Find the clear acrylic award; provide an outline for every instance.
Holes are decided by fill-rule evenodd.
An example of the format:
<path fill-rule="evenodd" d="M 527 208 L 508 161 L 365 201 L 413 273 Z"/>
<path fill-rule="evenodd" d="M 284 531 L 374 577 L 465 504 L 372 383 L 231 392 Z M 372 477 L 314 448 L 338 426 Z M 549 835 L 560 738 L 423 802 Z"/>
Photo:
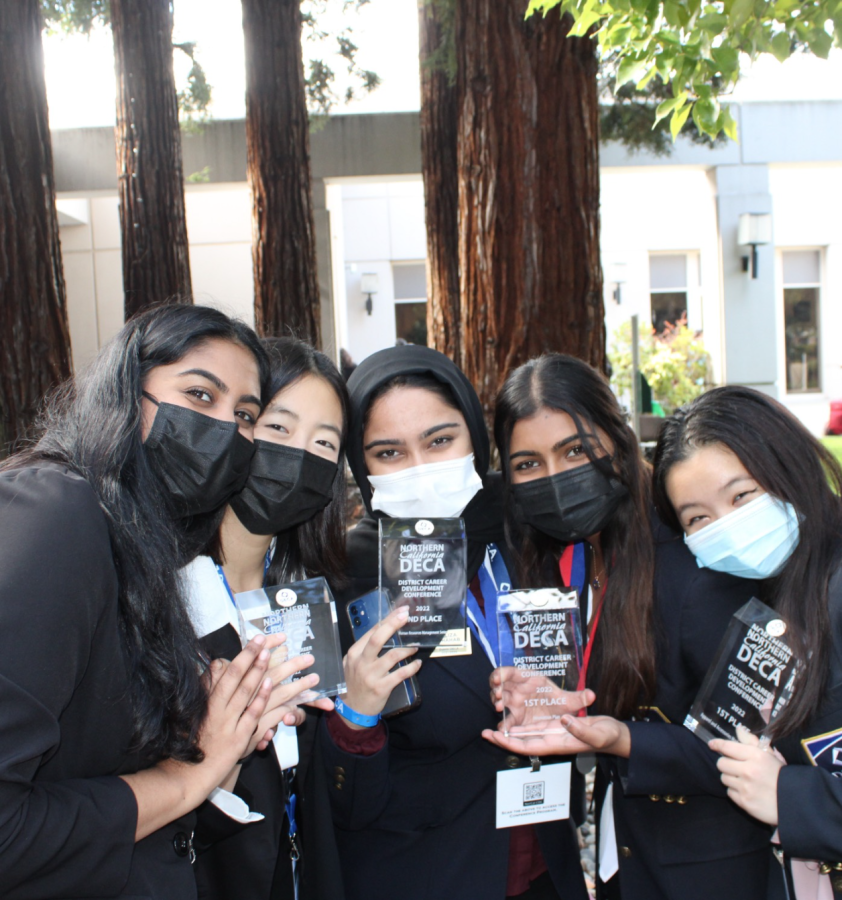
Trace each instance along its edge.
<path fill-rule="evenodd" d="M 467 627 L 466 594 L 467 544 L 464 525 L 462 518 L 410 519 L 387 518 L 379 520 L 379 590 L 388 592 L 394 607 L 409 606 L 409 618 L 400 632 L 403 646 L 438 647 L 448 634 L 451 639 L 456 631 L 463 633 Z"/>
<path fill-rule="evenodd" d="M 741 725 L 755 735 L 762 735 L 766 728 L 780 713 L 791 697 L 799 663 L 786 640 L 787 625 L 776 612 L 753 597 L 734 614 L 696 699 L 684 722 L 685 726 L 706 742 L 714 738 L 736 739 L 737 726 Z"/>
<path fill-rule="evenodd" d="M 346 689 L 339 638 L 337 616 L 334 599 L 325 578 L 320 577 L 236 594 L 234 598 L 240 615 L 242 645 L 258 633 L 269 634 L 284 633 L 286 642 L 272 651 L 270 666 L 278 665 L 288 659 L 310 653 L 314 658 L 314 664 L 301 672 L 293 674 L 287 681 L 295 681 L 304 676 L 315 673 L 319 675 L 319 683 L 312 690 L 302 693 L 300 703 L 344 693 Z"/>
<path fill-rule="evenodd" d="M 582 658 L 582 644 L 577 591 L 547 588 L 500 593 L 497 597 L 497 617 L 503 712 L 502 728 L 505 734 L 516 733 L 518 737 L 567 731 L 561 723 L 561 717 L 570 713 L 565 692 L 577 690 Z"/>

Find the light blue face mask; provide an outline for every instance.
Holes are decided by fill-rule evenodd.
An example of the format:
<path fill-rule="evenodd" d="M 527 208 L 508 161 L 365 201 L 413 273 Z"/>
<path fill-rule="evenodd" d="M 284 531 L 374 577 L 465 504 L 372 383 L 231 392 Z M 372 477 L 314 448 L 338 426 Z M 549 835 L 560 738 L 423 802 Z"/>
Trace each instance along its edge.
<path fill-rule="evenodd" d="M 685 543 L 697 559 L 698 566 L 748 579 L 766 579 L 780 573 L 800 540 L 798 516 L 793 506 L 764 493 L 759 497 L 690 535 L 685 535 Z"/>

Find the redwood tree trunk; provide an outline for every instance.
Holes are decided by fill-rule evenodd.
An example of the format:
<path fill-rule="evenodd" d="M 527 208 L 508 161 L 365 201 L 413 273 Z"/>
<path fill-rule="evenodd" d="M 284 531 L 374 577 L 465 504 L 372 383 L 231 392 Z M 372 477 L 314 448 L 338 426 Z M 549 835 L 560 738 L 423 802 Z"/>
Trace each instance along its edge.
<path fill-rule="evenodd" d="M 243 19 L 246 53 L 246 126 L 249 182 L 253 201 L 253 256 L 256 328 L 262 336 L 290 333 L 318 345 L 320 315 L 310 171 L 309 124 L 306 106 L 302 52 L 300 0 L 243 0 Z"/>
<path fill-rule="evenodd" d="M 55 200 L 52 153 L 48 117 L 41 38 L 42 23 L 38 0 L 4 0 L 0 5 L 0 404 L 0 452 L 25 434 L 46 391 L 71 375 L 70 342 Z"/>
<path fill-rule="evenodd" d="M 427 311 L 428 344 L 447 355 L 458 365 L 461 357 L 460 336 L 458 211 L 457 132 L 457 98 L 454 74 L 447 71 L 447 29 L 454 27 L 444 14 L 452 0 L 418 0 L 421 72 L 421 133 L 422 167 L 425 189 L 425 208 L 427 243 L 428 302 Z"/>
<path fill-rule="evenodd" d="M 462 366 L 478 390 L 487 414 L 508 370 L 545 351 L 568 352 L 604 369 L 605 344 L 599 238 L 598 114 L 595 47 L 590 39 L 568 39 L 556 13 L 523 21 L 527 0 L 458 0 L 457 33 L 459 111 L 458 140 Z"/>
<path fill-rule="evenodd" d="M 152 304 L 164 301 L 193 302 L 185 214 L 181 144 L 172 55 L 172 14 L 170 0 L 110 0 L 117 83 L 117 120 L 116 135 L 122 245 L 125 318 Z"/>

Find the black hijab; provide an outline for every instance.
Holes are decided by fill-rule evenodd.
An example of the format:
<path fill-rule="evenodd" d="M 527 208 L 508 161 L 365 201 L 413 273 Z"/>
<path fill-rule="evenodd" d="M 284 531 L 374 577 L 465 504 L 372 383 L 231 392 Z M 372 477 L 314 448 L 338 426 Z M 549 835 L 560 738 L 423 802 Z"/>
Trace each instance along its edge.
<path fill-rule="evenodd" d="M 487 543 L 503 541 L 502 479 L 499 473 L 489 473 L 490 445 L 480 403 L 474 388 L 461 370 L 446 356 L 430 348 L 414 345 L 405 345 L 378 351 L 359 363 L 348 382 L 351 404 L 347 457 L 368 514 L 348 535 L 348 559 L 351 590 L 356 597 L 378 585 L 378 519 L 387 514 L 371 508 L 372 492 L 364 459 L 363 434 L 365 418 L 373 396 L 381 387 L 398 376 L 415 375 L 431 376 L 448 387 L 467 424 L 473 448 L 475 467 L 483 482 L 483 487 L 470 502 L 462 514 L 468 539 L 468 579 L 472 579 L 482 564 Z"/>

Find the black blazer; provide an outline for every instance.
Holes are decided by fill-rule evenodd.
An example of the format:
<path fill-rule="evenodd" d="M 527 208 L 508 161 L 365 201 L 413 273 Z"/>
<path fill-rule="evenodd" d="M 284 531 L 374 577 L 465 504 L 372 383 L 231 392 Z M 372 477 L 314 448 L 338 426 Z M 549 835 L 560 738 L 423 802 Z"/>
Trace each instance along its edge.
<path fill-rule="evenodd" d="M 60 465 L 41 466 L 0 472 L 0 811 L 0 892 L 5 900 L 61 900 L 65 898 L 122 898 L 134 900 L 189 900 L 197 895 L 186 842 L 193 830 L 194 816 L 184 818 L 135 843 L 137 807 L 132 789 L 117 775 L 138 771 L 140 762 L 128 749 L 132 738 L 132 710 L 128 694 L 129 678 L 121 644 L 116 580 L 106 519 L 88 482 Z"/>
<path fill-rule="evenodd" d="M 288 821 L 286 817 L 287 790 L 273 747 L 255 753 L 244 762 L 234 792 L 246 802 L 251 810 L 265 815 L 262 821 L 242 824 L 230 819 L 208 800 L 199 807 L 196 834 L 197 857 L 195 870 L 200 900 L 294 900 Z M 306 722 L 298 728 L 299 760 L 295 777 L 297 842 L 299 849 L 299 900 L 341 900 L 343 892 L 327 790 L 323 779 L 313 780 L 311 773 L 318 716 L 309 711 Z M 202 646 L 211 658 L 232 659 L 241 649 L 240 637 L 231 625 L 225 625 L 202 639 Z"/>
<path fill-rule="evenodd" d="M 682 725 L 734 612 L 756 593 L 756 584 L 699 567 L 681 537 L 656 523 L 655 604 L 658 677 L 653 709 L 642 711 L 641 720 L 628 723 L 631 733 L 631 755 L 628 760 L 604 759 L 600 770 L 614 783 L 614 811 L 618 848 L 620 890 L 624 900 L 759 900 L 765 898 L 772 854 L 769 842 L 772 829 L 753 819 L 728 800 L 716 766 L 717 755 Z"/>
<path fill-rule="evenodd" d="M 495 791 L 498 771 L 528 763 L 525 758 L 508 754 L 480 737 L 483 728 L 495 728 L 500 720 L 490 701 L 489 678 L 493 667 L 474 638 L 471 656 L 425 659 L 418 677 L 422 695 L 420 707 L 387 721 L 388 743 L 379 753 L 367 757 L 346 753 L 335 746 L 324 722 L 319 736 L 348 900 L 474 900 L 504 900 L 508 869 L 509 831 L 495 829 Z M 535 826 L 542 851 L 559 894 L 567 900 L 587 900 L 573 819 Z M 353 642 L 343 604 L 356 595 L 353 588 L 341 593 L 339 616 L 343 647 Z"/>
<path fill-rule="evenodd" d="M 774 744 L 789 764 L 780 771 L 777 790 L 780 845 L 789 857 L 822 861 L 834 866 L 842 863 L 842 753 L 833 753 L 842 747 L 842 565 L 832 577 L 829 588 L 829 602 L 832 632 L 832 646 L 829 672 L 824 699 L 815 718 L 797 733 Z M 806 749 L 811 749 L 821 764 L 813 765 Z M 821 738 L 827 738 L 827 749 L 819 754 L 825 742 Z M 839 869 L 833 875 L 838 878 Z"/>

